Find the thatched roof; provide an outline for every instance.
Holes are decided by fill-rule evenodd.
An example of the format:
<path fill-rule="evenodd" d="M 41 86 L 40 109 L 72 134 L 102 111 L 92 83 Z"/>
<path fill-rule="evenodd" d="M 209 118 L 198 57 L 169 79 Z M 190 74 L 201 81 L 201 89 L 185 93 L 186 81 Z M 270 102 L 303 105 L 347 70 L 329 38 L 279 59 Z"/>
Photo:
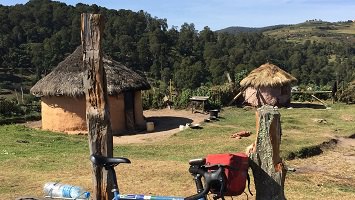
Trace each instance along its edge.
<path fill-rule="evenodd" d="M 248 87 L 250 86 L 256 88 L 269 86 L 270 87 L 281 86 L 289 84 L 293 82 L 297 81 L 297 79 L 275 65 L 268 63 L 262 65 L 258 68 L 253 70 L 249 75 L 240 82 L 241 87 Z"/>
<path fill-rule="evenodd" d="M 36 96 L 58 96 L 62 95 L 69 96 L 79 96 L 84 95 L 83 77 L 84 73 L 82 57 L 82 49 L 80 45 L 76 50 L 63 61 L 58 64 L 58 66 L 54 68 L 52 72 L 40 80 L 31 88 L 30 92 Z M 120 63 L 116 61 L 108 59 L 104 55 L 103 60 L 104 67 L 107 77 L 108 95 L 116 95 L 126 91 L 145 90 L 150 88 L 149 83 L 142 77 L 140 75 L 124 66 Z"/>

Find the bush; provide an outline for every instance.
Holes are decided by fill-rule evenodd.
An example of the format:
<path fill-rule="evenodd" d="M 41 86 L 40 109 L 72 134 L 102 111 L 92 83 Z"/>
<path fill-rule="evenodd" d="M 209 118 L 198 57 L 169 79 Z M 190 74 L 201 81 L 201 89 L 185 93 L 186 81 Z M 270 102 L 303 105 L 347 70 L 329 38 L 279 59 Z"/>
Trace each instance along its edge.
<path fill-rule="evenodd" d="M 349 84 L 347 88 L 346 88 L 340 96 L 339 99 L 340 101 L 348 104 L 355 103 L 355 81 L 354 81 L 350 83 Z"/>
<path fill-rule="evenodd" d="M 4 99 L 0 99 L 0 115 L 5 116 L 16 116 L 25 114 L 25 111 L 20 107 L 22 106 L 18 105 L 13 101 L 8 100 Z"/>
<path fill-rule="evenodd" d="M 201 86 L 194 90 L 188 89 L 184 89 L 178 92 L 177 92 L 176 96 L 173 96 L 172 99 L 169 99 L 174 108 L 180 109 L 184 109 L 189 107 L 191 102 L 190 101 L 191 96 L 208 96 L 210 97 L 206 105 L 206 109 L 219 109 L 223 106 L 227 105 L 237 92 L 233 90 L 233 85 L 229 84 L 225 84 L 227 85 L 222 85 L 210 87 L 206 86 Z M 158 88 L 154 87 L 150 90 L 142 92 L 143 109 L 158 109 L 163 108 L 167 106 L 166 102 L 164 102 L 164 97 L 169 95 L 167 89 L 163 87 Z"/>
<path fill-rule="evenodd" d="M 173 104 L 175 108 L 180 108 L 178 109 L 186 108 L 188 107 L 190 103 L 190 99 L 193 95 L 192 94 L 192 90 L 188 89 L 185 89 L 181 91 L 174 99 L 174 100 Z"/>
<path fill-rule="evenodd" d="M 310 85 L 302 85 L 298 86 L 298 91 L 301 91 L 306 92 L 304 93 L 293 93 L 292 96 L 292 101 L 299 101 L 303 102 L 306 101 L 312 101 L 315 99 L 310 95 L 314 94 L 311 92 L 316 91 L 328 91 L 332 90 L 331 86 L 326 86 L 328 85 L 322 86 L 317 86 L 313 84 L 308 84 Z M 331 94 L 329 93 L 319 93 L 315 94 L 316 97 L 323 100 L 326 100 L 331 98 Z M 309 92 L 309 93 L 305 93 L 307 92 Z"/>
<path fill-rule="evenodd" d="M 163 99 L 164 97 L 164 93 L 157 88 L 152 88 L 151 90 L 145 91 L 142 92 L 142 99 L 143 109 L 153 109 L 151 108 L 157 109 L 162 108 L 164 107 L 164 103 Z"/>

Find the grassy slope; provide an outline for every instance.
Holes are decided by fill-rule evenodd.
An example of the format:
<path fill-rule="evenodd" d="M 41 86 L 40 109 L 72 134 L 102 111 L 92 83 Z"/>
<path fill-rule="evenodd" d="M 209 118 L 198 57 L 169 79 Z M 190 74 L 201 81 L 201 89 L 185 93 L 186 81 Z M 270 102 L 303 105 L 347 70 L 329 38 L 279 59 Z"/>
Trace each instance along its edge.
<path fill-rule="evenodd" d="M 186 195 L 194 193 L 193 184 L 190 176 L 187 172 L 187 160 L 198 157 L 204 156 L 209 153 L 233 152 L 242 151 L 255 140 L 254 136 L 240 140 L 229 138 L 232 133 L 242 130 L 249 130 L 255 133 L 255 109 L 226 108 L 221 114 L 222 118 L 217 122 L 203 124 L 203 129 L 183 131 L 162 142 L 142 144 L 121 145 L 114 148 L 114 155 L 128 157 L 134 162 L 130 165 L 123 165 L 118 167 L 118 174 L 122 191 L 129 192 L 161 194 Z M 16 125 L 0 126 L 1 139 L 0 144 L 0 195 L 0 199 L 12 199 L 21 195 L 33 195 L 42 196 L 42 188 L 44 183 L 50 181 L 59 181 L 91 188 L 90 164 L 88 158 L 87 136 L 71 136 L 44 131 L 39 131 Z M 354 134 L 355 106 L 335 105 L 332 110 L 302 108 L 298 109 L 280 109 L 283 133 L 281 149 L 283 158 L 291 152 L 295 152 L 305 147 L 319 144 L 334 137 L 347 136 Z M 314 186 L 314 174 L 302 175 L 288 174 L 286 181 L 286 195 L 291 199 L 316 199 L 320 196 L 324 199 L 334 199 L 340 196 L 350 199 L 355 196 L 355 191 L 350 187 L 355 187 L 353 179 L 349 189 L 343 187 L 343 182 L 334 182 L 332 187 L 320 190 Z M 326 119 L 327 123 L 319 123 L 314 121 L 320 119 Z M 244 197 L 234 199 L 246 199 Z M 306 161 L 300 159 L 301 163 Z"/>
<path fill-rule="evenodd" d="M 355 23 L 353 22 L 334 23 L 322 22 L 306 22 L 291 26 L 287 26 L 282 28 L 268 31 L 265 31 L 264 34 L 275 37 L 280 39 L 284 39 L 291 42 L 302 43 L 307 40 L 313 41 L 326 42 L 332 42 L 339 43 L 339 42 L 355 44 Z"/>

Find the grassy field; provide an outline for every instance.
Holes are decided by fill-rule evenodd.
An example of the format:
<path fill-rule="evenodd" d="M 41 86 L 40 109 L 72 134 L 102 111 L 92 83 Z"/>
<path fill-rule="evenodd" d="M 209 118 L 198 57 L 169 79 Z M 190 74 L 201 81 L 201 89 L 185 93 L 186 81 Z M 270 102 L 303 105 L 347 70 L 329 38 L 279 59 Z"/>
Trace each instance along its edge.
<path fill-rule="evenodd" d="M 275 37 L 280 39 L 284 39 L 288 41 L 298 43 L 302 43 L 307 40 L 321 42 L 341 43 L 355 44 L 355 38 L 354 36 L 355 32 L 355 23 L 353 22 L 332 23 L 324 22 L 307 22 L 272 30 L 266 31 L 265 30 L 264 34 Z"/>
<path fill-rule="evenodd" d="M 230 137 L 233 133 L 243 130 L 255 131 L 255 110 L 251 108 L 229 108 L 224 109 L 220 114 L 221 118 L 216 122 L 203 124 L 203 129 L 181 131 L 170 138 L 156 143 L 131 144 L 114 146 L 114 156 L 124 156 L 131 159 L 132 165 L 120 165 L 117 170 L 120 188 L 123 193 L 140 193 L 184 196 L 194 193 L 193 181 L 187 171 L 189 159 L 205 156 L 210 153 L 235 152 L 242 151 L 255 140 L 255 134 L 250 137 L 239 140 Z M 316 109 L 306 108 L 280 109 L 282 125 L 282 133 L 281 154 L 288 165 L 301 169 L 295 173 L 287 173 L 285 192 L 288 199 L 355 199 L 355 177 L 352 175 L 355 169 L 355 165 L 341 160 L 337 153 L 341 153 L 342 149 L 335 147 L 324 151 L 322 155 L 304 159 L 297 158 L 297 156 L 306 156 L 312 147 L 335 138 L 349 137 L 355 133 L 355 105 L 347 105 L 339 104 L 332 105 L 332 109 Z M 0 126 L 1 139 L 0 144 L 0 199 L 14 199 L 19 196 L 31 195 L 36 196 L 43 196 L 42 188 L 45 182 L 56 181 L 82 186 L 91 190 L 91 166 L 89 160 L 89 152 L 86 135 L 75 136 L 32 129 L 19 125 Z M 245 195 L 233 199 L 247 199 Z M 295 160 L 287 160 L 291 156 L 296 156 Z M 354 150 L 351 151 L 350 156 L 355 154 Z"/>

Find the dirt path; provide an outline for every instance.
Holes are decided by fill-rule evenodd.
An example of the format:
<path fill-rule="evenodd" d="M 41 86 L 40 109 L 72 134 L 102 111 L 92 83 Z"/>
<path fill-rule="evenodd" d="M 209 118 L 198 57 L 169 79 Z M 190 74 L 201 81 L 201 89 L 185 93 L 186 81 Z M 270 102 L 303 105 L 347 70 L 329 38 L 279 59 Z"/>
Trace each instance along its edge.
<path fill-rule="evenodd" d="M 154 131 L 149 133 L 145 131 L 134 135 L 122 136 L 114 137 L 113 140 L 114 145 L 121 144 L 142 143 L 159 141 L 165 139 L 170 136 L 180 131 L 179 126 L 182 125 L 186 125 L 186 123 L 190 123 L 197 124 L 202 122 L 209 117 L 208 115 L 199 113 L 192 113 L 191 110 L 182 110 L 164 109 L 161 110 L 148 110 L 144 111 L 144 115 L 147 119 L 146 118 L 147 122 L 154 122 Z"/>
<path fill-rule="evenodd" d="M 186 125 L 186 123 L 198 124 L 202 122 L 209 117 L 209 115 L 198 113 L 192 113 L 191 110 L 184 110 L 164 109 L 159 110 L 147 110 L 143 112 L 147 122 L 154 122 L 154 126 L 155 128 L 153 132 L 142 131 L 134 135 L 120 136 L 114 136 L 113 141 L 114 145 L 119 144 L 125 144 L 138 143 L 159 141 L 165 139 L 170 136 L 180 131 L 179 128 L 180 125 Z M 41 129 L 41 121 L 33 121 L 25 123 L 25 126 L 32 128 Z M 72 133 L 77 133 L 73 131 Z"/>
<path fill-rule="evenodd" d="M 337 144 L 329 149 L 324 149 L 322 154 L 305 159 L 297 159 L 290 161 L 286 162 L 289 166 L 296 169 L 296 174 L 305 175 L 309 178 L 309 181 L 314 184 L 315 187 L 329 187 L 330 183 L 340 183 L 346 188 L 355 188 L 355 173 L 354 175 L 355 167 L 355 138 L 336 138 Z"/>

